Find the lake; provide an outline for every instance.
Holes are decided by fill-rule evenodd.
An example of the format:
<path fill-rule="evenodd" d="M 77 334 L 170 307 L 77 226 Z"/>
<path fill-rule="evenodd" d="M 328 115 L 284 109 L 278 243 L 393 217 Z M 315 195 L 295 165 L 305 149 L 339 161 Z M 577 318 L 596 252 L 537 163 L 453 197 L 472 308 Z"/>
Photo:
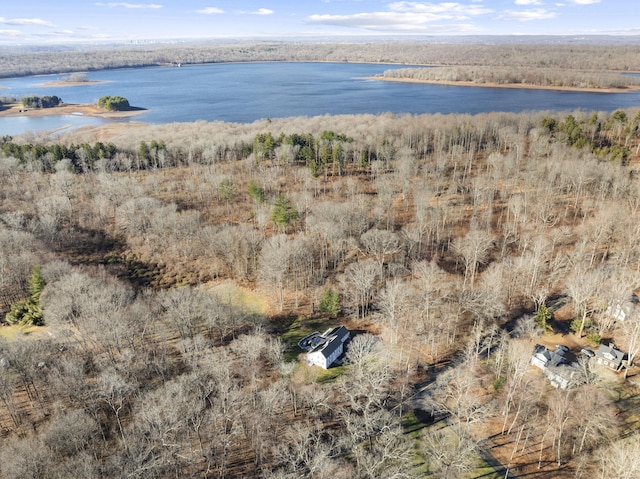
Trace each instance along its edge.
<path fill-rule="evenodd" d="M 138 121 L 150 123 L 189 122 L 200 120 L 248 123 L 259 119 L 298 116 L 312 116 L 328 114 L 397 113 L 465 113 L 472 114 L 494 111 L 519 112 L 537 110 L 573 111 L 577 110 L 604 111 L 640 106 L 640 92 L 624 93 L 594 93 L 541 90 L 467 87 L 378 81 L 365 79 L 391 68 L 402 68 L 408 65 L 334 63 L 244 63 L 240 64 L 214 64 L 110 70 L 88 73 L 89 79 L 107 82 L 80 86 L 46 87 L 42 84 L 60 79 L 61 75 L 0 79 L 0 96 L 57 95 L 66 103 L 94 103 L 103 95 L 125 96 L 133 106 L 148 108 L 146 112 L 126 120 L 107 120 L 73 115 L 32 118 L 0 118 L 0 134 L 16 134 L 33 130 L 50 130 L 100 124 L 112 121 Z"/>

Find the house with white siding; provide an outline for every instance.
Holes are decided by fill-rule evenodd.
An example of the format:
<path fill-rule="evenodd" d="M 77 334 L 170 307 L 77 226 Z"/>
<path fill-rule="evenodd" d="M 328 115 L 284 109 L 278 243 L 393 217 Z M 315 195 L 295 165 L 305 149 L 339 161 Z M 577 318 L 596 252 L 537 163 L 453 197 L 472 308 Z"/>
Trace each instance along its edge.
<path fill-rule="evenodd" d="M 534 352 L 530 360 L 531 364 L 537 367 L 543 371 L 549 380 L 552 386 L 561 389 L 567 389 L 575 384 L 577 376 L 577 369 L 567 361 L 566 354 L 568 350 L 564 345 L 557 345 L 555 351 L 537 343 L 534 348 Z"/>
<path fill-rule="evenodd" d="M 316 365 L 321 367 L 327 369 L 345 352 L 345 345 L 350 338 L 350 332 L 343 326 L 338 327 L 332 328 L 321 334 L 314 334 L 312 340 L 307 343 L 312 347 L 306 355 L 307 362 L 311 365 Z"/>

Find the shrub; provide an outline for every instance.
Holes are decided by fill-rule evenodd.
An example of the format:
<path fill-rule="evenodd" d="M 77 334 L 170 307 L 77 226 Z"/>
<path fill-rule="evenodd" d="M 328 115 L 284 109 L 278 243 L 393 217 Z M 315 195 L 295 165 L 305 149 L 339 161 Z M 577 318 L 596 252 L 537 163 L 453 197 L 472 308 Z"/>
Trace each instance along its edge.
<path fill-rule="evenodd" d="M 502 377 L 498 377 L 494 380 L 493 385 L 493 390 L 497 392 L 501 391 L 506 381 L 506 378 Z"/>
<path fill-rule="evenodd" d="M 576 318 L 571 321 L 570 325 L 570 329 L 575 333 L 579 332 L 582 324 L 582 320 L 580 318 Z M 587 331 L 592 327 L 592 323 L 591 319 L 587 317 L 585 321 L 583 331 Z"/>
<path fill-rule="evenodd" d="M 590 332 L 590 333 L 586 335 L 586 340 L 594 346 L 598 346 L 601 342 L 602 339 L 599 333 L 595 332 Z"/>
<path fill-rule="evenodd" d="M 266 197 L 265 190 L 252 180 L 247 187 L 248 193 L 252 200 L 257 204 L 261 204 L 266 201 Z"/>

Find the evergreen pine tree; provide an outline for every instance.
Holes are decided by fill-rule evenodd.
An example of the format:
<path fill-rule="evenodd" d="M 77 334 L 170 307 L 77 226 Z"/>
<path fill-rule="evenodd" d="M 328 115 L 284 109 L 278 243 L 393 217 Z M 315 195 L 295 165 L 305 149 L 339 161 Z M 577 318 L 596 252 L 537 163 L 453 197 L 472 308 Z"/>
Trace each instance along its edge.
<path fill-rule="evenodd" d="M 28 289 L 31 297 L 13 304 L 10 309 L 5 318 L 9 324 L 17 324 L 41 326 L 44 325 L 44 319 L 42 309 L 40 305 L 40 296 L 45 284 L 44 278 L 42 276 L 40 266 L 36 265 L 33 269 L 29 280 Z"/>
<path fill-rule="evenodd" d="M 546 331 L 550 331 L 553 329 L 550 322 L 553 318 L 553 314 L 543 302 L 540 307 L 536 313 L 535 318 L 534 317 L 535 322 L 538 326 Z"/>

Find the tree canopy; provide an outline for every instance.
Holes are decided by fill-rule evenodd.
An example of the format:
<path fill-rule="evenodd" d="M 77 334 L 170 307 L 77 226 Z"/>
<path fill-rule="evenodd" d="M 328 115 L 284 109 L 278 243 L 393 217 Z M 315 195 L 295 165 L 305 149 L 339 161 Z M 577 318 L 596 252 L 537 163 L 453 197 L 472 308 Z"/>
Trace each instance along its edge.
<path fill-rule="evenodd" d="M 98 106 L 107 110 L 112 111 L 124 111 L 129 109 L 130 107 L 129 101 L 125 98 L 120 96 L 101 96 L 98 101 Z"/>
<path fill-rule="evenodd" d="M 22 99 L 22 103 L 25 108 L 50 108 L 58 106 L 62 101 L 59 97 L 55 96 L 28 96 L 23 98 Z"/>

